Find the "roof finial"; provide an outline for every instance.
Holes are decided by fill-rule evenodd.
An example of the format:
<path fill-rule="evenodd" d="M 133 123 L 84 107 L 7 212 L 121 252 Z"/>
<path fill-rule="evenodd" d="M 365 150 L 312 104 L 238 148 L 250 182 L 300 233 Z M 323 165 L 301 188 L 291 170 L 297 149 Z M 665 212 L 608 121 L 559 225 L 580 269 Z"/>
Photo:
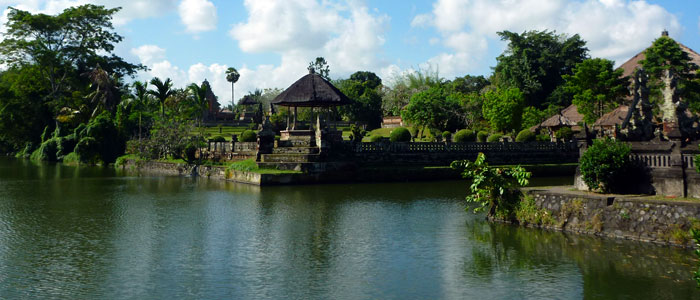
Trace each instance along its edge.
<path fill-rule="evenodd" d="M 669 36 L 669 33 L 665 28 L 662 32 L 662 36 L 667 37 Z"/>
<path fill-rule="evenodd" d="M 309 72 L 309 74 L 315 74 L 315 70 L 313 66 L 310 66 L 307 68 Z"/>

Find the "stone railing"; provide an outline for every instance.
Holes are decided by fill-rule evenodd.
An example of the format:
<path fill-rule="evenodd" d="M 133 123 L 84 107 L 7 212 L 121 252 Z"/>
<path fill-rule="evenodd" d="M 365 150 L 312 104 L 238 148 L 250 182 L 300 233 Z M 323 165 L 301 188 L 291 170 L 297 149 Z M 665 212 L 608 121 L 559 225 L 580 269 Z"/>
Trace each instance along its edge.
<path fill-rule="evenodd" d="M 578 161 L 579 151 L 576 142 L 559 143 L 545 142 L 519 143 L 508 142 L 488 143 L 450 143 L 428 142 L 393 142 L 357 143 L 345 142 L 334 149 L 339 150 L 343 149 L 352 154 L 357 161 L 370 163 L 415 164 L 447 165 L 455 160 L 468 159 L 473 161 L 480 152 L 486 154 L 488 162 L 503 164 L 550 164 L 573 163 Z"/>
<path fill-rule="evenodd" d="M 516 143 L 507 142 L 487 143 L 471 142 L 473 143 L 450 143 L 428 142 L 408 142 L 404 143 L 394 142 L 377 142 L 373 143 L 356 143 L 353 150 L 356 153 L 426 153 L 424 152 L 432 153 L 437 152 L 450 153 L 461 152 L 465 153 L 492 152 L 510 152 L 514 151 L 531 152 L 546 152 L 553 151 L 570 152 L 577 152 L 578 148 L 575 142 L 560 143 L 546 142 Z"/>

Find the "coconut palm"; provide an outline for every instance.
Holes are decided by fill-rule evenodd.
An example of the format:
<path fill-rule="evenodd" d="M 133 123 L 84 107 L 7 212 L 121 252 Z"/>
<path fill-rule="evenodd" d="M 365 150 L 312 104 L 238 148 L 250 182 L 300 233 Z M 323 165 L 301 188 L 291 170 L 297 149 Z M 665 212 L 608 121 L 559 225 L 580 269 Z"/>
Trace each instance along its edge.
<path fill-rule="evenodd" d="M 134 108 L 138 111 L 139 115 L 139 140 L 141 139 L 142 133 L 142 113 L 146 107 L 147 103 L 149 99 L 148 87 L 148 83 L 146 82 L 135 81 L 132 85 L 134 89 L 134 93 L 131 98 L 133 99 Z"/>
<path fill-rule="evenodd" d="M 198 113 L 198 118 L 201 126 L 203 120 L 204 112 L 208 109 L 209 103 L 206 97 L 209 88 L 205 85 L 198 85 L 195 83 L 191 83 L 187 88 L 191 95 L 191 99 L 193 106 L 197 109 Z"/>
<path fill-rule="evenodd" d="M 86 97 L 90 98 L 89 103 L 93 109 L 92 112 L 91 117 L 95 117 L 101 108 L 112 113 L 120 101 L 120 91 L 121 81 L 119 77 L 111 75 L 98 65 L 92 70 L 83 74 L 83 75 L 88 77 L 91 83 L 90 87 L 96 89 Z"/>
<path fill-rule="evenodd" d="M 234 103 L 234 84 L 239 80 L 240 76 L 240 75 L 236 69 L 232 67 L 231 67 L 227 69 L 226 74 L 226 80 L 232 83 L 232 94 L 231 105 L 233 111 Z"/>
<path fill-rule="evenodd" d="M 174 94 L 174 90 L 172 88 L 172 82 L 170 78 L 168 78 L 164 81 L 156 77 L 155 77 L 149 82 L 156 88 L 153 90 L 148 90 L 148 94 L 152 95 L 157 98 L 161 105 L 161 116 L 164 117 L 164 112 L 165 102 L 168 98 Z"/>

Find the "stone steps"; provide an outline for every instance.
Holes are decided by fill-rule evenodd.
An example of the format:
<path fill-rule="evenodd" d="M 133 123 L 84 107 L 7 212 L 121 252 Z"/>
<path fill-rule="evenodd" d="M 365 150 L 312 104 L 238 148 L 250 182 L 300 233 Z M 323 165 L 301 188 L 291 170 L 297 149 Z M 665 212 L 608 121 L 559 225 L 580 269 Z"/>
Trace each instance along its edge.
<path fill-rule="evenodd" d="M 273 149 L 273 154 L 318 154 L 320 150 L 316 147 L 278 147 Z"/>
<path fill-rule="evenodd" d="M 317 162 L 321 161 L 320 154 L 262 154 L 261 157 L 261 163 L 300 163 L 313 162 Z"/>

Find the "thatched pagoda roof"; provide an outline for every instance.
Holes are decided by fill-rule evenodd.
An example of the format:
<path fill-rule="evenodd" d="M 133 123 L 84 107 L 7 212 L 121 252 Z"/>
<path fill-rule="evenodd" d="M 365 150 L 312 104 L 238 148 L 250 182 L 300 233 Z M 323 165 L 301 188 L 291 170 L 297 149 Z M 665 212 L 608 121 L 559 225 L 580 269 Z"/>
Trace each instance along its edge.
<path fill-rule="evenodd" d="M 239 102 L 238 105 L 256 105 L 260 103 L 254 99 L 255 98 L 249 95 L 245 95 Z"/>
<path fill-rule="evenodd" d="M 601 126 L 612 127 L 617 125 L 621 125 L 625 119 L 629 111 L 629 106 L 623 105 L 610 112 L 605 114 L 598 119 L 594 124 L 594 126 Z"/>
<path fill-rule="evenodd" d="M 637 68 L 641 68 L 641 61 L 645 59 L 645 53 L 648 48 L 642 51 L 621 65 L 619 68 L 623 70 L 623 76 L 633 77 L 634 73 Z M 680 48 L 690 56 L 691 62 L 695 64 L 700 66 L 700 54 L 699 54 L 690 48 L 686 46 L 681 43 L 676 41 Z M 668 37 L 668 34 L 665 30 L 661 35 Z"/>
<path fill-rule="evenodd" d="M 297 107 L 324 107 L 346 105 L 351 103 L 350 99 L 329 82 L 322 77 L 311 70 L 309 74 L 306 75 L 294 83 L 287 89 L 270 102 L 275 105 Z"/>
<path fill-rule="evenodd" d="M 554 128 L 565 126 L 577 126 L 579 122 L 583 121 L 583 117 L 577 110 L 577 106 L 572 104 L 557 114 L 552 116 L 541 123 L 529 129 L 533 131 L 539 128 L 545 128 L 549 127 Z"/>

